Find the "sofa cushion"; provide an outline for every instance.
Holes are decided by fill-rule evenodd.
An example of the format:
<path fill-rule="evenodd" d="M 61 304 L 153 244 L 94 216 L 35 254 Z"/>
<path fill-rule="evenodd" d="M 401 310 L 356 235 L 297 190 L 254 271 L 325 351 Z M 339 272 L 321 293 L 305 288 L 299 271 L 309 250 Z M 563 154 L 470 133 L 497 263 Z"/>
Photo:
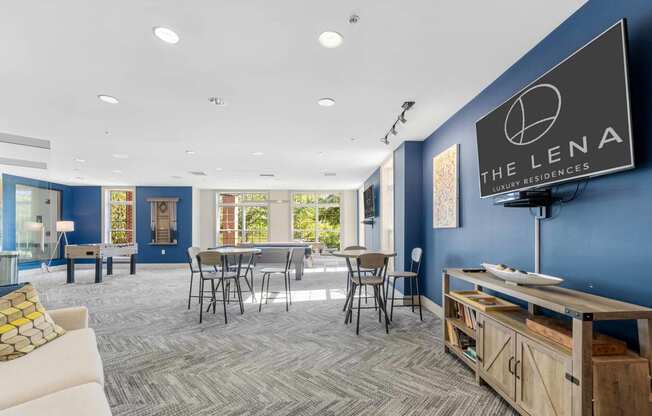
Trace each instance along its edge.
<path fill-rule="evenodd" d="M 64 334 L 65 330 L 55 323 L 43 307 L 39 300 L 37 291 L 29 284 L 15 285 L 12 291 L 0 297 L 0 361 L 12 360 L 23 356 Z"/>
<path fill-rule="evenodd" d="M 59 391 L 34 400 L 4 410 L 0 410 L 0 416 L 39 416 L 43 415 L 52 416 L 72 416 L 76 415 L 111 416 L 111 411 L 104 393 L 102 386 L 96 383 L 88 383 Z"/>
<path fill-rule="evenodd" d="M 0 363 L 0 410 L 74 386 L 91 382 L 95 382 L 103 385 L 104 377 L 102 363 L 96 345 L 96 336 L 91 328 L 70 331 L 64 336 L 53 341 L 37 349 L 28 355 L 19 359 Z"/>

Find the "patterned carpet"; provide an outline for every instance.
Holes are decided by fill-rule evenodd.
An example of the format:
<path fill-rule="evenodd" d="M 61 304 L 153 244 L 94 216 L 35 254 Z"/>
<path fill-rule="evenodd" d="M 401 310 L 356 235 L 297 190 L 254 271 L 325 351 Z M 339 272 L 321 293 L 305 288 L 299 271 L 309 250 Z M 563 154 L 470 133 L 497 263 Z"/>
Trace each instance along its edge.
<path fill-rule="evenodd" d="M 362 310 L 360 336 L 355 336 L 355 326 L 343 324 L 344 271 L 308 269 L 303 281 L 292 281 L 293 303 L 288 314 L 281 298 L 265 306 L 260 314 L 252 303 L 245 304 L 245 315 L 240 315 L 236 302 L 228 306 L 229 324 L 225 326 L 219 304 L 217 315 L 205 315 L 203 324 L 198 324 L 198 304 L 187 310 L 188 270 L 178 266 L 141 266 L 136 276 L 130 276 L 125 265 L 116 265 L 114 275 L 98 285 L 93 284 L 93 270 L 77 270 L 77 285 L 65 285 L 65 272 L 60 271 L 45 275 L 30 275 L 25 278 L 35 284 L 47 309 L 82 304 L 90 309 L 91 324 L 98 336 L 99 349 L 105 366 L 106 391 L 114 416 L 166 415 L 460 415 L 514 415 L 508 405 L 487 388 L 477 386 L 470 371 L 454 357 L 443 352 L 439 319 L 425 309 L 423 322 L 407 308 L 396 308 L 388 336 L 372 310 Z M 278 279 L 269 287 L 280 291 L 282 280 Z"/>

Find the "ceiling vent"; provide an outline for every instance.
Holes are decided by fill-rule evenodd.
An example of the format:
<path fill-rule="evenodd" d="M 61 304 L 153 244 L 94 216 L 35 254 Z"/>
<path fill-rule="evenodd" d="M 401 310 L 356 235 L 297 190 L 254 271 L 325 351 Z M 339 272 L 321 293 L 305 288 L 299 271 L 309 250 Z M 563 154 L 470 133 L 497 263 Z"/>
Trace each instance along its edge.
<path fill-rule="evenodd" d="M 207 174 L 205 172 L 201 171 L 189 171 L 190 174 L 196 176 L 207 176 Z"/>
<path fill-rule="evenodd" d="M 336 173 L 332 172 L 326 172 L 325 171 L 324 176 L 329 177 L 335 177 L 336 175 Z"/>
<path fill-rule="evenodd" d="M 272 173 L 262 173 L 258 176 L 263 177 L 273 177 L 276 175 Z"/>

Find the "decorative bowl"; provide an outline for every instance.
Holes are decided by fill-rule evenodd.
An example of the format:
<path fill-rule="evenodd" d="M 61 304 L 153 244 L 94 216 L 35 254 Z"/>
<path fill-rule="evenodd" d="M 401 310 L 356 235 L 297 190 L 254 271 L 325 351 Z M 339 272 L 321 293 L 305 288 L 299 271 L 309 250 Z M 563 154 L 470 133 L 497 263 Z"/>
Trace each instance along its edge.
<path fill-rule="evenodd" d="M 498 265 L 486 263 L 482 263 L 482 266 L 491 274 L 501 279 L 505 280 L 506 283 L 510 284 L 528 286 L 548 286 L 560 284 L 565 280 L 561 278 L 538 273 L 527 272 L 508 267 L 504 265 Z"/>

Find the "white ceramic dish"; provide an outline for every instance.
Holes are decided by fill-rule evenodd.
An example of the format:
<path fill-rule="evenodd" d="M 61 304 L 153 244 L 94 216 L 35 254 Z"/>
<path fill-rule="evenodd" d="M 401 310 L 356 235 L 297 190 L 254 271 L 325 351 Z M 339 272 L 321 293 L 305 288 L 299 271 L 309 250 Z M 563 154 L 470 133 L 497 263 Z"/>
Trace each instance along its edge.
<path fill-rule="evenodd" d="M 502 269 L 497 265 L 486 263 L 482 263 L 482 266 L 491 274 L 501 279 L 505 280 L 507 284 L 512 284 L 528 286 L 548 286 L 561 284 L 564 280 L 562 278 L 535 273 L 525 272 L 512 269 L 510 270 Z"/>

